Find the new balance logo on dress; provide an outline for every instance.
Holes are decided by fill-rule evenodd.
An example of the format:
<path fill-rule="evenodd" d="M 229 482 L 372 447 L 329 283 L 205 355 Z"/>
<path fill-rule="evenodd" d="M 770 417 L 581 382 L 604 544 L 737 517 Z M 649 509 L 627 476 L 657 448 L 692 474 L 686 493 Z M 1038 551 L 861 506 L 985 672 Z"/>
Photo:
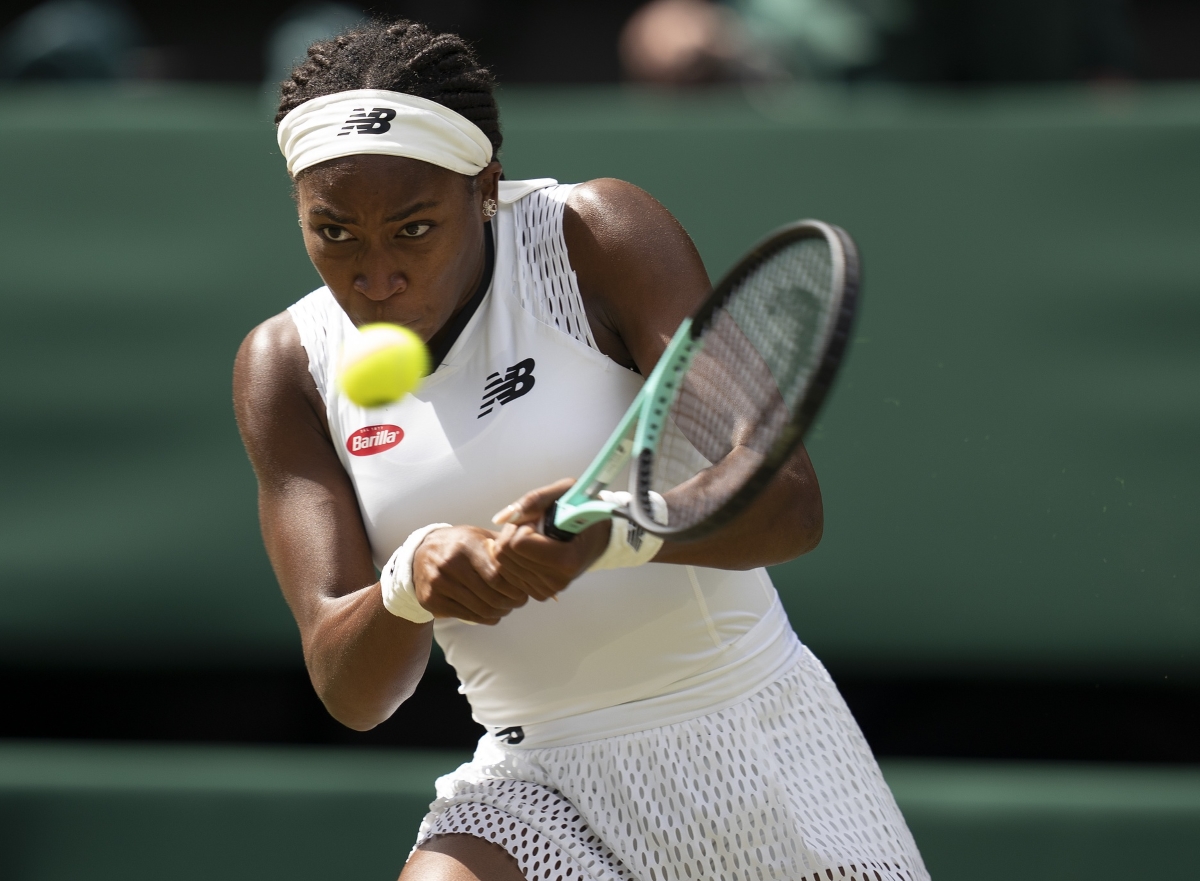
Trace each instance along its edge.
<path fill-rule="evenodd" d="M 353 113 L 337 136 L 342 136 L 350 134 L 356 130 L 358 134 L 381 134 L 390 130 L 390 121 L 396 117 L 396 110 L 389 108 L 375 108 L 368 112 L 363 108 L 355 108 Z"/>
<path fill-rule="evenodd" d="M 534 359 L 528 358 L 506 369 L 504 374 L 497 372 L 490 374 L 486 381 L 483 399 L 477 419 L 491 413 L 496 404 L 503 405 L 528 393 L 536 383 L 533 373 L 535 365 Z"/>

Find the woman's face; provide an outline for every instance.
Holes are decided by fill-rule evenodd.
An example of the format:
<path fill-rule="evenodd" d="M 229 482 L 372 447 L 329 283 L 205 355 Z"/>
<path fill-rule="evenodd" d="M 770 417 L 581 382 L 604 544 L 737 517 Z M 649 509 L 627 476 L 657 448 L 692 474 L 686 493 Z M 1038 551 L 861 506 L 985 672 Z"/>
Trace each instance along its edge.
<path fill-rule="evenodd" d="M 317 271 L 355 326 L 382 321 L 406 325 L 428 342 L 475 291 L 484 270 L 484 199 L 495 199 L 500 166 L 494 161 L 475 179 L 418 160 L 382 155 L 355 155 L 324 163 L 303 173 L 297 182 L 299 214 L 307 251 Z"/>

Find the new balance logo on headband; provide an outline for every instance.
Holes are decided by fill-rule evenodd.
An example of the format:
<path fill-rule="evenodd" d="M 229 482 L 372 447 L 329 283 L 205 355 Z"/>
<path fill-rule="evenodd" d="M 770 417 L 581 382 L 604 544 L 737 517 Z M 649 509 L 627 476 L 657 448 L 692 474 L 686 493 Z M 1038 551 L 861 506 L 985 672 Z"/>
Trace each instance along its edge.
<path fill-rule="evenodd" d="M 356 129 L 358 134 L 382 134 L 390 130 L 390 121 L 396 117 L 396 110 L 389 108 L 375 108 L 368 112 L 363 108 L 354 108 L 354 112 L 346 122 L 337 136 L 347 135 Z"/>
<path fill-rule="evenodd" d="M 504 374 L 497 372 L 490 374 L 486 381 L 483 399 L 477 419 L 492 412 L 495 404 L 503 405 L 528 393 L 536 383 L 533 374 L 535 362 L 531 357 L 507 368 Z"/>

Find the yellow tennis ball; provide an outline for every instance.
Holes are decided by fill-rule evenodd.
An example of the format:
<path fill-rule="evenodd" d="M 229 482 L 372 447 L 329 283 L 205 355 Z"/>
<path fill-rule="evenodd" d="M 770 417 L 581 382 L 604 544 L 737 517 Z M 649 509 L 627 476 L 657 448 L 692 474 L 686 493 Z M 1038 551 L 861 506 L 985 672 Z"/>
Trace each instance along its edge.
<path fill-rule="evenodd" d="M 339 383 L 343 392 L 353 403 L 366 408 L 379 407 L 393 402 L 416 389 L 429 371 L 430 359 L 427 348 L 417 334 L 403 326 L 387 323 L 376 323 L 363 326 L 345 340 L 339 374 Z"/>

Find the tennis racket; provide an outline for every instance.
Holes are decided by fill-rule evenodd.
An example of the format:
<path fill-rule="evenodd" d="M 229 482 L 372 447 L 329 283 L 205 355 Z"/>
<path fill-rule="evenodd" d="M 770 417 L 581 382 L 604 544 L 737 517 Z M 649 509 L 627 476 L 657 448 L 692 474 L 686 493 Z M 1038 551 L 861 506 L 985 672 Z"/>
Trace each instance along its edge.
<path fill-rule="evenodd" d="M 608 442 L 577 481 L 546 514 L 543 532 L 564 541 L 600 520 L 622 516 L 650 533 L 679 541 L 696 540 L 729 522 L 752 503 L 798 446 L 829 391 L 846 348 L 858 301 L 860 270 L 857 247 L 844 229 L 809 219 L 779 228 L 754 247 L 722 280 L 696 314 L 684 320 Z M 599 496 L 629 463 L 629 505 L 618 505 Z M 656 519 L 652 492 L 666 501 L 666 522 Z"/>

